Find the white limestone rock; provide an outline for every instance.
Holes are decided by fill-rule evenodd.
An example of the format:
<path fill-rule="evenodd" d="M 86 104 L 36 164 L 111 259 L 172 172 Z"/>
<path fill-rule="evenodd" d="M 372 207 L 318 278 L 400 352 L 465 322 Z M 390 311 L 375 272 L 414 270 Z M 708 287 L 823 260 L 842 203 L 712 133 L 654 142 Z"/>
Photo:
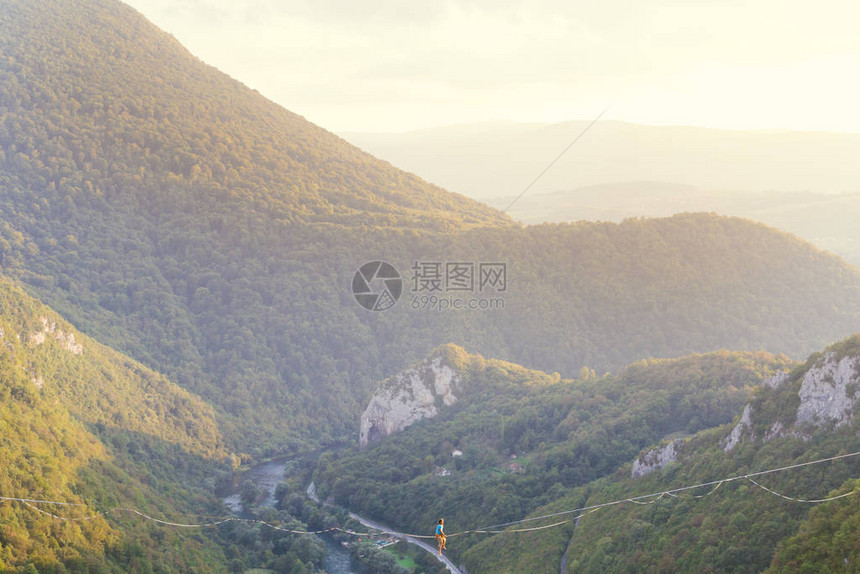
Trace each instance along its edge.
<path fill-rule="evenodd" d="M 793 424 L 785 424 L 781 421 L 766 421 L 771 425 L 761 438 L 765 441 L 784 436 L 793 436 L 809 439 L 812 431 L 824 426 L 831 425 L 835 427 L 849 424 L 854 416 L 856 403 L 860 397 L 860 357 L 848 356 L 837 360 L 834 353 L 827 353 L 821 361 L 806 372 L 802 380 L 798 394 L 800 401 Z M 735 448 L 747 434 L 752 441 L 756 438 L 752 430 L 751 418 L 753 413 L 749 404 L 744 409 L 742 416 L 729 435 L 722 440 L 721 446 L 727 453 Z M 764 381 L 764 386 L 774 390 L 782 386 L 789 380 L 789 372 L 780 372 Z"/>
<path fill-rule="evenodd" d="M 849 423 L 853 417 L 855 402 L 858 397 L 856 392 L 860 379 L 858 375 L 859 357 L 844 357 L 837 362 L 830 356 L 821 365 L 811 368 L 804 376 L 799 393 L 801 402 L 797 412 L 795 426 L 803 428 L 818 427 L 832 423 L 838 427 Z"/>
<path fill-rule="evenodd" d="M 752 431 L 751 412 L 751 407 L 748 403 L 744 408 L 741 418 L 732 430 L 730 434 L 721 441 L 721 445 L 724 451 L 728 452 L 735 448 L 741 441 L 744 434 L 749 431 L 750 437 L 754 439 L 754 435 Z"/>
<path fill-rule="evenodd" d="M 661 447 L 653 448 L 634 461 L 631 473 L 632 478 L 639 478 L 649 473 L 663 468 L 670 463 L 677 461 L 678 454 L 678 450 L 684 441 L 679 438 Z"/>
<path fill-rule="evenodd" d="M 459 373 L 444 361 L 442 357 L 436 356 L 428 359 L 418 365 L 388 379 L 377 389 L 361 417 L 360 433 L 359 440 L 361 449 L 369 443 L 400 431 L 420 420 L 434 417 L 439 413 L 441 408 L 455 404 L 458 399 L 459 385 L 462 379 Z"/>
<path fill-rule="evenodd" d="M 787 371 L 779 371 L 763 381 L 763 386 L 773 389 L 779 388 L 781 386 L 790 379 L 790 373 Z"/>
<path fill-rule="evenodd" d="M 63 349 L 75 355 L 79 355 L 83 353 L 83 346 L 75 341 L 75 337 L 73 333 L 66 333 L 61 329 L 58 328 L 57 323 L 44 316 L 39 319 L 42 325 L 42 329 L 34 333 L 30 337 L 31 344 L 38 346 L 44 344 L 47 339 L 47 334 L 52 334 L 57 341 L 59 342 Z"/>

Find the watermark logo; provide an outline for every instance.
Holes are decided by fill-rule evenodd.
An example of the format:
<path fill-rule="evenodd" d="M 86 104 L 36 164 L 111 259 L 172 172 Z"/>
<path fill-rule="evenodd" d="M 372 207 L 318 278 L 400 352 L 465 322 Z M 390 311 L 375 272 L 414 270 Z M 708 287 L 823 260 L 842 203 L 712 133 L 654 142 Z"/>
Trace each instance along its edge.
<path fill-rule="evenodd" d="M 412 298 L 409 306 L 416 310 L 488 310 L 505 308 L 504 297 L 488 297 L 489 293 L 502 294 L 507 291 L 507 265 L 501 262 L 437 261 L 415 261 L 411 267 L 411 285 Z M 353 279 L 352 290 L 357 302 L 366 309 L 373 311 L 387 310 L 396 304 L 403 291 L 403 282 L 399 273 L 393 266 L 383 261 L 373 261 L 363 265 L 356 273 Z"/>
<path fill-rule="evenodd" d="M 399 273 L 392 265 L 384 261 L 371 261 L 361 266 L 354 275 L 352 285 L 352 292 L 357 302 L 366 309 L 372 311 L 383 311 L 392 307 L 396 304 L 402 293 L 403 282 Z"/>
<path fill-rule="evenodd" d="M 416 293 L 425 292 L 429 293 L 438 292 L 473 292 L 477 291 L 482 293 L 490 290 L 501 293 L 507 291 L 507 269 L 505 263 L 494 262 L 490 263 L 460 262 L 416 261 L 412 267 L 412 291 Z"/>

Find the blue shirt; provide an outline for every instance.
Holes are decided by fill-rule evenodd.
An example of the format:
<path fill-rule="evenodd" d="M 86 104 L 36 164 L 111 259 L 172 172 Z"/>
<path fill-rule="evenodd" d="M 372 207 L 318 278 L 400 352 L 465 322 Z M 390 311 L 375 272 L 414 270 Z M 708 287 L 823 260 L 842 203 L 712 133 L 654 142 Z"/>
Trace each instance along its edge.
<path fill-rule="evenodd" d="M 443 532 L 443 526 L 442 524 L 438 524 L 436 528 L 436 533 L 437 535 L 441 534 L 445 534 Z"/>

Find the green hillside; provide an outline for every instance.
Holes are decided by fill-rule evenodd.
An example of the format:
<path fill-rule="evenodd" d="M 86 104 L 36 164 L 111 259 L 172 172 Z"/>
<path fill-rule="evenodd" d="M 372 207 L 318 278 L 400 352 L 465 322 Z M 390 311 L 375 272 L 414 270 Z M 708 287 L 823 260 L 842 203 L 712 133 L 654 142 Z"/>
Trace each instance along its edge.
<path fill-rule="evenodd" d="M 0 497 L 61 501 L 83 505 L 55 507 L 0 498 L 0 572 L 219 572 L 261 567 L 290 572 L 318 572 L 325 550 L 321 541 L 239 523 L 199 530 L 167 528 L 117 508 L 133 508 L 172 521 L 224 515 L 215 485 L 230 478 L 238 462 L 322 450 L 315 477 L 322 495 L 408 530 L 424 531 L 443 514 L 452 530 L 501 523 L 597 501 L 855 448 L 857 423 L 805 435 L 778 435 L 773 420 L 789 429 L 801 379 L 824 362 L 857 353 L 852 339 L 795 369 L 788 384 L 774 389 L 758 388 L 764 378 L 857 329 L 860 318 L 860 270 L 787 234 L 749 221 L 709 214 L 523 227 L 487 206 L 437 188 L 362 152 L 198 60 L 130 8 L 114 0 L 0 0 Z M 814 544 L 836 527 L 831 517 L 778 501 L 727 496 L 695 504 L 653 505 L 648 515 L 622 506 L 536 536 L 474 534 L 458 538 L 450 551 L 473 572 L 557 571 L 566 552 L 569 570 L 697 570 L 712 563 L 720 571 L 836 564 L 848 541 L 815 555 Z M 362 411 L 379 383 L 436 351 L 463 375 L 466 392 L 458 404 L 360 452 L 353 448 Z M 343 522 L 304 499 L 309 471 L 303 458 L 278 494 L 277 508 L 250 508 L 251 515 L 302 529 Z M 392 263 L 403 279 L 403 295 L 393 308 L 375 313 L 361 308 L 351 292 L 357 268 L 376 259 Z M 685 436 L 681 462 L 634 481 L 628 466 L 649 445 Z M 477 268 L 486 263 L 505 267 L 505 284 L 451 287 L 415 269 Z M 845 463 L 826 474 L 800 474 L 778 485 L 791 493 L 849 488 L 854 469 Z M 751 394 L 756 411 L 750 436 L 730 454 L 719 443 Z M 487 302 L 491 309 L 458 310 L 421 307 L 439 301 Z M 853 525 L 853 499 L 835 513 Z M 259 492 L 249 486 L 241 492 L 250 503 Z M 744 494 L 738 482 L 725 492 Z"/>
<path fill-rule="evenodd" d="M 151 563 L 163 543 L 176 548 L 177 552 L 165 555 L 164 568 L 193 569 L 195 565 L 224 563 L 222 551 L 211 539 L 195 539 L 180 532 L 166 531 L 119 512 L 89 520 L 80 520 L 119 506 L 135 506 L 158 516 L 179 512 L 210 512 L 218 508 L 209 491 L 202 488 L 208 478 L 230 470 L 230 462 L 211 408 L 196 397 L 138 363 L 82 335 L 52 311 L 3 279 L 0 283 L 0 491 L 1 497 L 60 501 L 81 506 L 57 506 L 0 500 L 0 570 L 32 564 L 42 572 L 126 572 Z M 56 519 L 45 512 L 70 520 Z"/>
<path fill-rule="evenodd" d="M 503 221 L 493 209 L 443 191 L 371 157 L 194 58 L 174 40 L 120 2 L 7 2 L 0 5 L 0 264 L 82 328 L 209 397 L 227 397 L 225 409 L 253 429 L 256 410 L 247 396 L 234 397 L 233 386 L 268 403 L 293 399 L 290 378 L 343 377 L 325 364 L 287 369 L 285 349 L 314 353 L 315 340 L 292 343 L 282 335 L 301 331 L 306 319 L 282 307 L 274 315 L 276 333 L 256 332 L 282 291 L 295 300 L 321 286 L 329 298 L 333 288 L 317 269 L 302 278 L 295 270 L 329 254 L 333 224 L 360 227 L 446 229 Z M 309 425 L 308 415 L 286 406 L 276 416 L 304 429 Z"/>
<path fill-rule="evenodd" d="M 575 490 L 533 513 L 537 516 L 710 482 L 709 486 L 664 497 L 640 499 L 641 504 L 626 503 L 603 508 L 555 531 L 501 535 L 484 541 L 468 551 L 465 560 L 470 572 L 515 572 L 518 564 L 545 564 L 547 555 L 554 558 L 545 568 L 531 571 L 557 572 L 564 555 L 568 572 L 646 571 L 653 572 L 819 572 L 855 571 L 860 555 L 857 545 L 857 496 L 851 496 L 818 505 L 789 499 L 816 500 L 854 491 L 860 467 L 857 456 L 755 477 L 755 481 L 779 494 L 770 493 L 745 479 L 718 484 L 719 480 L 860 451 L 857 435 L 858 419 L 852 415 L 844 424 L 822 419 L 819 424 L 800 423 L 797 412 L 803 400 L 798 393 L 810 369 L 821 369 L 825 388 L 839 387 L 839 377 L 826 374 L 846 355 L 857 364 L 860 337 L 854 336 L 792 370 L 789 378 L 779 386 L 758 388 L 750 404 L 753 435 L 748 430 L 734 448 L 727 447 L 726 438 L 733 427 L 729 425 L 698 433 L 683 443 L 677 462 L 640 478 L 631 478 L 631 464 L 623 464 L 616 473 Z M 848 386 L 857 385 L 857 371 L 848 374 Z M 547 519 L 530 525 L 547 525 Z M 576 512 L 556 519 L 575 517 Z"/>
<path fill-rule="evenodd" d="M 448 348 L 436 354 L 463 375 L 460 401 L 433 418 L 421 421 L 362 450 L 324 455 L 315 474 L 320 495 L 408 532 L 428 532 L 439 516 L 445 516 L 449 553 L 470 572 L 558 572 L 563 563 L 567 572 L 851 572 L 860 560 L 858 498 L 851 496 L 819 504 L 812 501 L 854 492 L 860 467 L 856 389 L 860 381 L 860 335 L 855 335 L 798 364 L 764 354 L 720 353 L 633 364 L 613 376 L 567 380 Z M 651 444 L 663 449 L 672 444 L 677 458 L 657 465 Z M 505 534 L 459 533 L 475 529 L 506 530 Z M 755 482 L 736 477 L 793 466 L 802 466 L 755 475 Z M 844 455 L 850 457 L 804 466 L 808 462 Z M 587 514 L 573 510 L 612 503 Z"/>
<path fill-rule="evenodd" d="M 321 496 L 331 496 L 335 502 L 410 532 L 421 533 L 443 515 L 450 533 L 522 519 L 535 509 L 567 496 L 580 486 L 613 473 L 645 448 L 668 435 L 683 435 L 730 422 L 762 379 L 792 364 L 785 358 L 762 353 L 715 353 L 672 360 L 638 361 L 615 374 L 599 378 L 585 371 L 579 380 L 568 380 L 507 363 L 468 354 L 457 348 L 447 351 L 445 361 L 464 377 L 462 400 L 432 419 L 424 420 L 363 450 L 323 455 L 314 476 Z M 486 539 L 486 535 L 471 535 L 451 540 L 451 553 L 459 559 L 466 558 L 469 571 L 483 571 L 478 551 L 467 550 Z M 492 566 L 503 572 L 533 571 L 523 565 L 539 563 L 532 552 L 518 567 L 495 561 Z M 513 560 L 512 554 L 495 547 L 487 552 Z M 451 475 L 440 477 L 435 467 L 445 467 Z M 529 541 L 538 551 L 546 546 Z M 463 456 L 451 455 L 457 448 Z"/>
<path fill-rule="evenodd" d="M 316 447 L 355 437 L 359 414 L 374 385 L 445 343 L 456 342 L 476 352 L 571 377 L 585 365 L 601 373 L 645 357 L 674 357 L 724 348 L 761 350 L 800 356 L 853 332 L 860 316 L 860 271 L 788 235 L 744 220 L 687 214 L 666 219 L 520 227 L 490 208 L 439 189 L 375 159 L 202 63 L 131 9 L 111 0 L 85 2 L 5 0 L 0 6 L 0 266 L 84 332 L 140 361 L 211 403 L 228 444 L 255 457 Z M 507 290 L 441 295 L 503 299 L 504 308 L 484 311 L 424 311 L 410 272 L 416 262 L 505 263 Z M 380 259 L 393 263 L 404 279 L 404 296 L 394 309 L 378 313 L 364 311 L 349 292 L 353 276 L 362 263 Z"/>
<path fill-rule="evenodd" d="M 229 515 L 215 492 L 220 482 L 229 483 L 238 459 L 227 451 L 212 408 L 202 400 L 135 361 L 84 336 L 55 313 L 6 280 L 0 278 L 0 573 L 234 572 L 264 565 L 283 572 L 320 572 L 324 551 L 322 542 L 239 522 L 204 528 L 181 528 L 157 523 L 142 516 L 185 524 L 209 523 Z M 291 499 L 289 508 L 253 515 L 298 530 L 308 530 L 303 521 L 324 519 L 314 505 L 297 504 Z"/>
<path fill-rule="evenodd" d="M 795 534 L 780 541 L 772 563 L 767 572 L 779 573 L 802 572 L 806 573 L 851 571 L 857 568 L 860 557 L 857 546 L 857 534 L 860 530 L 860 497 L 852 496 L 844 500 L 812 509 Z M 860 485 L 856 479 L 846 481 L 836 492 L 841 493 L 856 491 Z"/>

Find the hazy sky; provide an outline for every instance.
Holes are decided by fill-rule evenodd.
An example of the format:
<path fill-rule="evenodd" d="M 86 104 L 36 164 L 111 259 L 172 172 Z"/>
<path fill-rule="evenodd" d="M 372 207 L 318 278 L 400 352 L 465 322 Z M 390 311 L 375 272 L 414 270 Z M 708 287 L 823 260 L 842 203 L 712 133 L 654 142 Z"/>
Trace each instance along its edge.
<path fill-rule="evenodd" d="M 180 0 L 130 0 L 130 4 L 185 45 L 191 52 L 285 107 L 332 131 L 399 131 L 455 123 L 498 120 L 551 122 L 592 118 L 610 104 L 606 118 L 653 124 L 682 124 L 749 129 L 808 129 L 860 132 L 860 3 L 855 0 L 585 0 Z"/>

